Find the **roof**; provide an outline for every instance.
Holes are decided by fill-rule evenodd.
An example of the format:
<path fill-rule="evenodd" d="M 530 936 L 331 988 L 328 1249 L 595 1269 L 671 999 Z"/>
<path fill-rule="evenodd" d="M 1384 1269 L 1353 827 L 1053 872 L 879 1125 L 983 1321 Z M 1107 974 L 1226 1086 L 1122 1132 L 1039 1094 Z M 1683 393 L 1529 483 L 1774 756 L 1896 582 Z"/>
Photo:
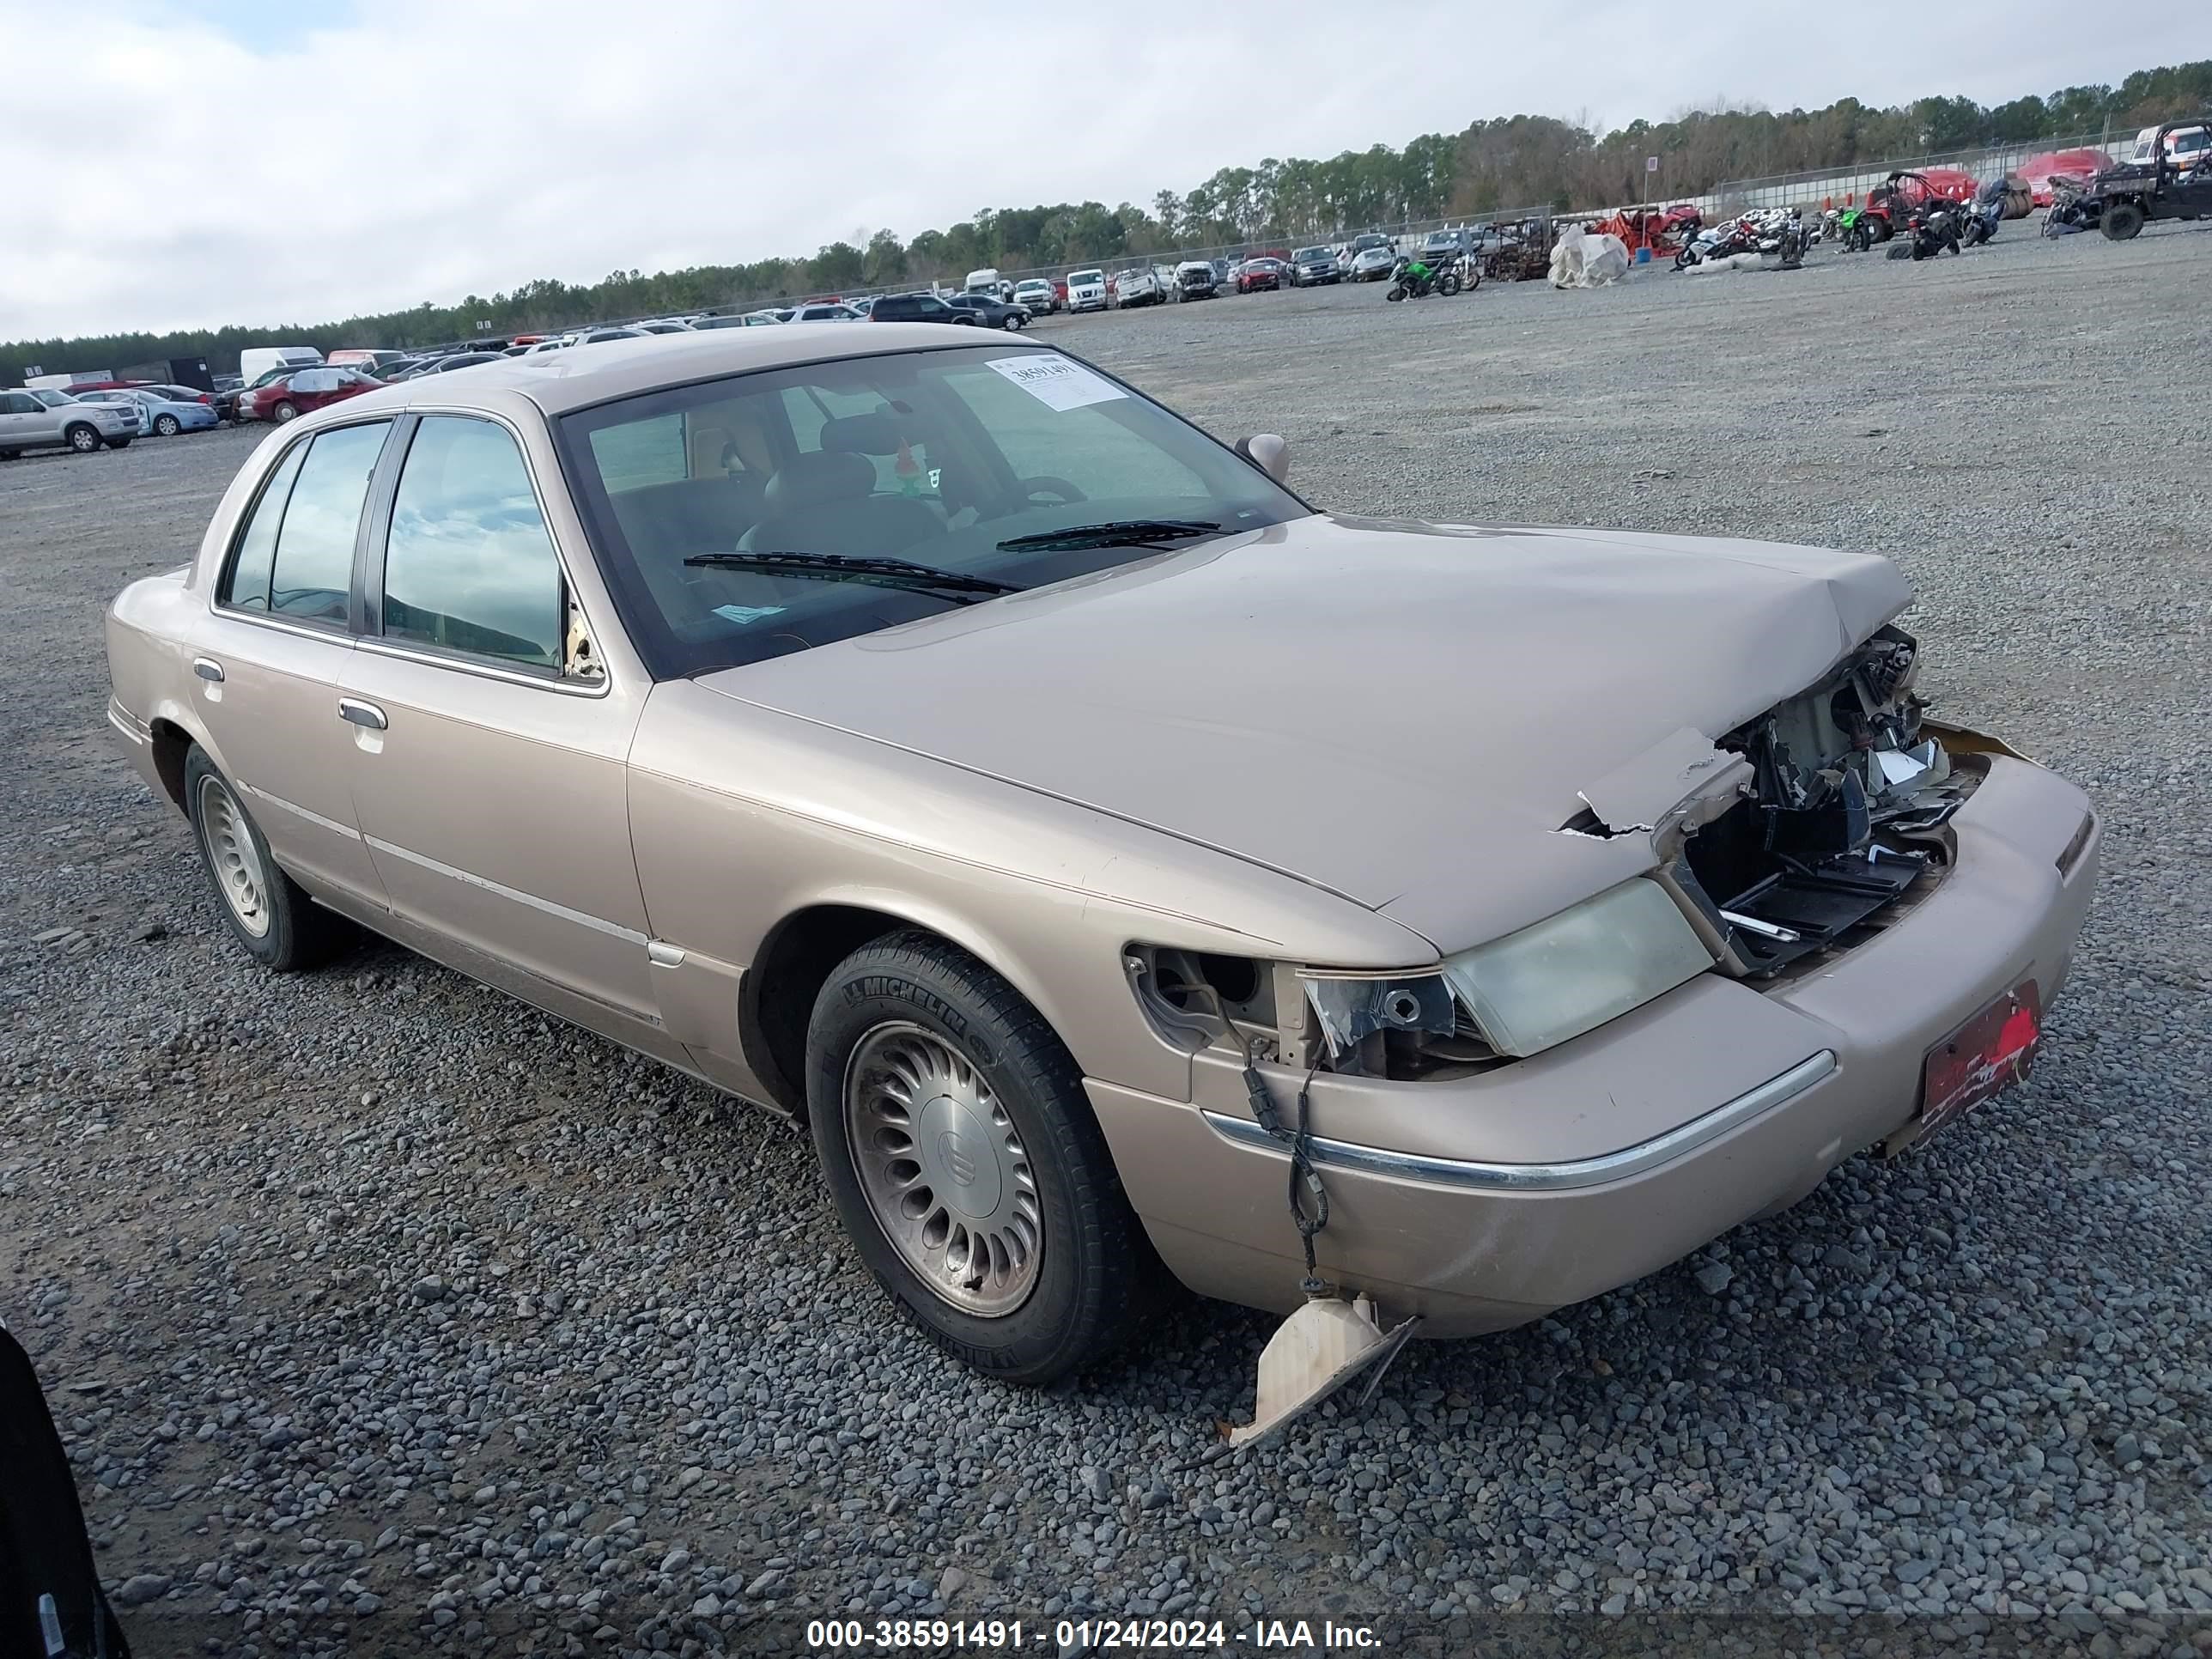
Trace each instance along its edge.
<path fill-rule="evenodd" d="M 928 323 L 888 324 L 827 321 L 646 336 L 511 357 L 401 382 L 344 404 L 356 416 L 372 407 L 402 409 L 417 404 L 500 410 L 517 393 L 550 416 L 674 385 L 823 360 L 908 350 L 1017 343 L 1000 334 Z"/>

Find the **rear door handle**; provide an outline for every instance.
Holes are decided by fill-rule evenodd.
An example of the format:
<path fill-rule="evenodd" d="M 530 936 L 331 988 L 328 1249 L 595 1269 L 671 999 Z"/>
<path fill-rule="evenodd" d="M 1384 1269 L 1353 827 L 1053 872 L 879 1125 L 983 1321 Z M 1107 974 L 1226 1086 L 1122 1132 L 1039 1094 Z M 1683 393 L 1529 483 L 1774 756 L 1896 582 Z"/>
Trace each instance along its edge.
<path fill-rule="evenodd" d="M 195 674 L 204 681 L 216 684 L 223 683 L 225 677 L 224 669 L 219 662 L 206 657 L 198 657 L 193 659 L 192 668 Z"/>
<path fill-rule="evenodd" d="M 338 714 L 341 719 L 359 726 L 382 732 L 389 727 L 385 711 L 374 704 L 355 699 L 341 697 L 338 703 Z"/>

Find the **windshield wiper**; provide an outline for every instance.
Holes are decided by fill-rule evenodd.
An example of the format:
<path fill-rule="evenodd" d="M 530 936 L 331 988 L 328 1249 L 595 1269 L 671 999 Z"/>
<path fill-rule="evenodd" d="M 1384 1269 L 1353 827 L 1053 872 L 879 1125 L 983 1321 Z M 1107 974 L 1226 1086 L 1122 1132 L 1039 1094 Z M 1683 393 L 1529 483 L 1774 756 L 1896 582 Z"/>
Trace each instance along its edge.
<path fill-rule="evenodd" d="M 1000 551 L 1067 550 L 1121 545 L 1145 547 L 1218 532 L 1221 526 L 1215 522 L 1177 520 L 1133 520 L 1074 526 L 1018 537 L 998 542 Z"/>
<path fill-rule="evenodd" d="M 773 550 L 763 552 L 712 552 L 687 556 L 684 564 L 822 580 L 845 580 L 906 590 L 988 597 L 1024 591 L 1020 585 L 895 558 Z"/>

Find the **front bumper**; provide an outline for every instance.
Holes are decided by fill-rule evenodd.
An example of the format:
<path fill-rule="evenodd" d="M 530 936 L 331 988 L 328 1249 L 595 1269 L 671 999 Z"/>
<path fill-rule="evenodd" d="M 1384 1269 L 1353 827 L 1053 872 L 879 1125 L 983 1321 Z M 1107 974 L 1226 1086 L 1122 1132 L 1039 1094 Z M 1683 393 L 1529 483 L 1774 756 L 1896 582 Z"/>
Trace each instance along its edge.
<path fill-rule="evenodd" d="M 1460 1082 L 1407 1084 L 1317 1075 L 1310 1098 L 1332 1213 L 1316 1245 L 1325 1277 L 1370 1295 L 1393 1314 L 1422 1313 L 1433 1336 L 1476 1334 L 1528 1322 L 1668 1266 L 1741 1222 L 1796 1202 L 1846 1158 L 1904 1129 L 1916 1115 L 1923 1060 L 1930 1048 L 2021 980 L 2036 979 L 2047 1010 L 2063 983 L 2094 884 L 2101 833 L 2094 827 L 2064 873 L 2057 863 L 2091 810 L 2080 789 L 2031 763 L 1991 757 L 1989 776 L 1954 819 L 1959 860 L 1932 895 L 1821 973 L 1765 989 L 1712 973 L 1555 1050 Z M 1285 1205 L 1285 1155 L 1256 1130 L 1237 1066 L 1210 1050 L 1194 1061 L 1192 1101 L 1172 1101 L 1093 1080 L 1087 1085 L 1133 1203 L 1169 1267 L 1195 1291 L 1286 1313 L 1299 1303 L 1303 1265 Z M 1263 1067 L 1287 1121 L 1292 1117 L 1300 1075 Z M 1945 1133 L 1973 1134 L 1971 1119 Z"/>

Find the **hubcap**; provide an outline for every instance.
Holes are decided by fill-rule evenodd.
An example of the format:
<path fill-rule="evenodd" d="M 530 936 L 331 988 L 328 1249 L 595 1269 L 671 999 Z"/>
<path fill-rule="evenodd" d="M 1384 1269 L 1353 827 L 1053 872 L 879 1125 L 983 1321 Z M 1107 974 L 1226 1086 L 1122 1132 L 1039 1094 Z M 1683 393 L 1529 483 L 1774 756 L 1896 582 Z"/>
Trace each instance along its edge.
<path fill-rule="evenodd" d="M 1041 1206 L 1030 1162 L 1008 1114 L 973 1066 L 944 1038 L 908 1022 L 877 1026 L 855 1047 L 846 1068 L 843 1109 L 846 1133 L 862 1193 L 878 1226 L 910 1268 L 938 1297 L 961 1311 L 984 1317 L 1002 1316 L 1018 1310 L 1034 1288 L 1044 1245 Z"/>
<path fill-rule="evenodd" d="M 202 834 L 217 886 L 235 920 L 255 938 L 265 937 L 270 926 L 266 882 L 261 860 L 244 812 L 228 787 L 216 777 L 206 777 L 200 783 L 198 802 Z"/>
<path fill-rule="evenodd" d="M 97 447 L 100 441 L 95 434 L 86 429 L 81 428 L 71 434 L 72 447 L 81 452 L 89 452 Z"/>

